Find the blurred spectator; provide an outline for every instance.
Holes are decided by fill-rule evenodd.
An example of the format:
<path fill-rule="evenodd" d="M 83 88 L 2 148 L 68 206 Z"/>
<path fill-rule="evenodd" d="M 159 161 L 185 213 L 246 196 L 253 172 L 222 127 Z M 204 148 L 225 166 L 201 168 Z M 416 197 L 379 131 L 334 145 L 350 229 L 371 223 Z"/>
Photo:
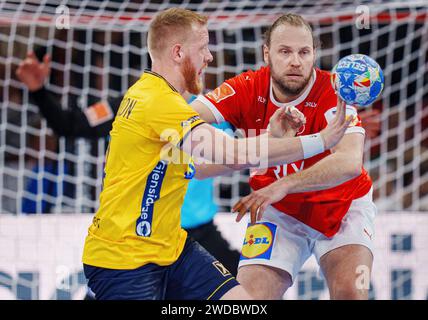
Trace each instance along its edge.
<path fill-rule="evenodd" d="M 64 162 L 63 168 L 59 168 L 60 165 L 57 159 L 53 159 L 45 156 L 43 159 L 43 166 L 39 165 L 38 161 L 32 163 L 31 172 L 32 170 L 32 177 L 27 177 L 25 185 L 25 192 L 22 198 L 21 207 L 21 212 L 25 214 L 33 214 L 39 212 L 48 213 L 52 213 L 56 211 L 55 205 L 56 199 L 61 195 L 73 199 L 75 195 L 75 190 L 74 185 L 68 182 L 63 179 L 64 175 L 72 175 L 72 169 L 67 161 Z M 58 140 L 56 136 L 47 134 L 45 144 L 46 150 L 50 151 L 54 153 L 58 152 Z M 32 141 L 29 146 L 33 149 L 37 149 L 40 141 Z M 71 212 L 75 211 L 74 206 L 69 206 L 67 210 Z M 37 178 L 41 173 L 43 174 L 41 184 Z M 59 177 L 59 172 L 63 173 L 62 177 Z M 62 208 L 66 207 L 63 202 Z M 43 195 L 39 199 L 38 195 Z"/>

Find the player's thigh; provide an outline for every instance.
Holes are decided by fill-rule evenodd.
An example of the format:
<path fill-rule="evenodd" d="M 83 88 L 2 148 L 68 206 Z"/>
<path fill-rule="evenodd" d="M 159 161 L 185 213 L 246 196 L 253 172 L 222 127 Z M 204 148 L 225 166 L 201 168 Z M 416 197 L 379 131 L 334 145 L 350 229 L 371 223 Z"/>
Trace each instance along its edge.
<path fill-rule="evenodd" d="M 320 267 L 326 279 L 330 294 L 331 299 L 368 299 L 368 294 L 373 258 L 371 251 L 366 246 L 355 244 L 350 244 L 335 249 L 322 256 L 320 260 Z"/>
<path fill-rule="evenodd" d="M 339 231 L 332 238 L 321 237 L 315 242 L 314 251 L 316 257 L 320 264 L 321 270 L 325 277 L 329 286 L 330 292 L 333 299 L 338 294 L 343 293 L 358 294 L 362 293 L 362 297 L 367 296 L 373 257 L 373 253 L 374 221 L 377 210 L 371 199 L 371 192 L 364 197 L 354 200 L 348 212 L 345 216 L 341 224 Z M 358 288 L 367 288 L 362 291 Z"/>
<path fill-rule="evenodd" d="M 100 300 L 160 300 L 164 298 L 166 288 L 167 268 L 152 264 L 148 264 L 133 270 L 117 270 L 101 268 L 92 266 L 84 265 L 84 271 L 88 281 L 88 286 L 95 295 L 95 299 Z"/>
<path fill-rule="evenodd" d="M 260 265 L 255 264 L 251 265 L 245 265 L 239 268 L 238 273 L 237 280 L 255 299 L 276 300 L 281 299 L 285 292 L 292 284 L 292 280 L 291 276 L 287 271 L 277 268 L 265 265 Z"/>
<path fill-rule="evenodd" d="M 311 230 L 301 222 L 269 206 L 263 216 L 261 221 L 253 225 L 248 225 L 245 236 L 240 260 L 237 279 L 247 290 L 252 296 L 262 299 L 280 299 L 285 292 L 297 276 L 302 266 L 311 254 Z"/>
<path fill-rule="evenodd" d="M 229 271 L 216 259 L 195 241 L 188 238 L 182 253 L 177 261 L 171 267 L 169 272 L 166 299 L 171 300 L 217 300 L 224 296 L 231 289 L 239 285 L 237 281 Z M 248 294 L 241 297 L 235 295 L 234 299 L 248 299 Z"/>
<path fill-rule="evenodd" d="M 255 298 L 253 297 L 252 297 L 242 285 L 239 285 L 232 288 L 223 295 L 220 299 L 221 300 L 251 300 Z"/>

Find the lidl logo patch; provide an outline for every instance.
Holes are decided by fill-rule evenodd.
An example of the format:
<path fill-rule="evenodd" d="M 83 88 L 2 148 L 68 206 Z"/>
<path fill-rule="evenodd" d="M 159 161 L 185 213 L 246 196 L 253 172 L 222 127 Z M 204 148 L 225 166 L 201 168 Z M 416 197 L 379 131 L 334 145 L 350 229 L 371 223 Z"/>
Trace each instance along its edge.
<path fill-rule="evenodd" d="M 276 231 L 277 225 L 267 222 L 262 223 L 258 223 L 254 225 L 248 225 L 242 249 L 241 256 L 240 260 L 255 259 L 270 259 Z"/>

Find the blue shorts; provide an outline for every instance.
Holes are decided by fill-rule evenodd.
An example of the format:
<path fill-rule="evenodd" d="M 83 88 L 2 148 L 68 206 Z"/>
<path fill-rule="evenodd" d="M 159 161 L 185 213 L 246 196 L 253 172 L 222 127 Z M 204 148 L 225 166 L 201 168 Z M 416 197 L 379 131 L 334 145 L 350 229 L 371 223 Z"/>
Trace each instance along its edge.
<path fill-rule="evenodd" d="M 228 291 L 239 283 L 224 266 L 195 241 L 187 238 L 183 251 L 176 262 L 168 266 L 161 266 L 151 263 L 132 270 L 116 270 L 84 265 L 84 272 L 88 282 L 88 286 L 95 295 L 96 300 L 218 300 Z"/>

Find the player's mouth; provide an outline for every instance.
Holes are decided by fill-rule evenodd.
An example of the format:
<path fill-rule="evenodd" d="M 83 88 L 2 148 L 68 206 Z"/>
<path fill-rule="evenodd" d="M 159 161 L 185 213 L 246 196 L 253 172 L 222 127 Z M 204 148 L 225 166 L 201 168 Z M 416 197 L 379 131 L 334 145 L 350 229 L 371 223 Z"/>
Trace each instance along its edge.
<path fill-rule="evenodd" d="M 208 66 L 204 66 L 199 70 L 198 75 L 198 76 L 202 75 L 202 74 L 207 67 Z"/>
<path fill-rule="evenodd" d="M 285 75 L 289 78 L 296 79 L 302 78 L 304 76 L 301 74 L 293 73 L 289 73 Z"/>
<path fill-rule="evenodd" d="M 296 82 L 301 82 L 303 78 L 303 75 L 295 73 L 289 73 L 291 74 L 286 74 L 286 77 L 285 77 L 287 81 Z"/>

